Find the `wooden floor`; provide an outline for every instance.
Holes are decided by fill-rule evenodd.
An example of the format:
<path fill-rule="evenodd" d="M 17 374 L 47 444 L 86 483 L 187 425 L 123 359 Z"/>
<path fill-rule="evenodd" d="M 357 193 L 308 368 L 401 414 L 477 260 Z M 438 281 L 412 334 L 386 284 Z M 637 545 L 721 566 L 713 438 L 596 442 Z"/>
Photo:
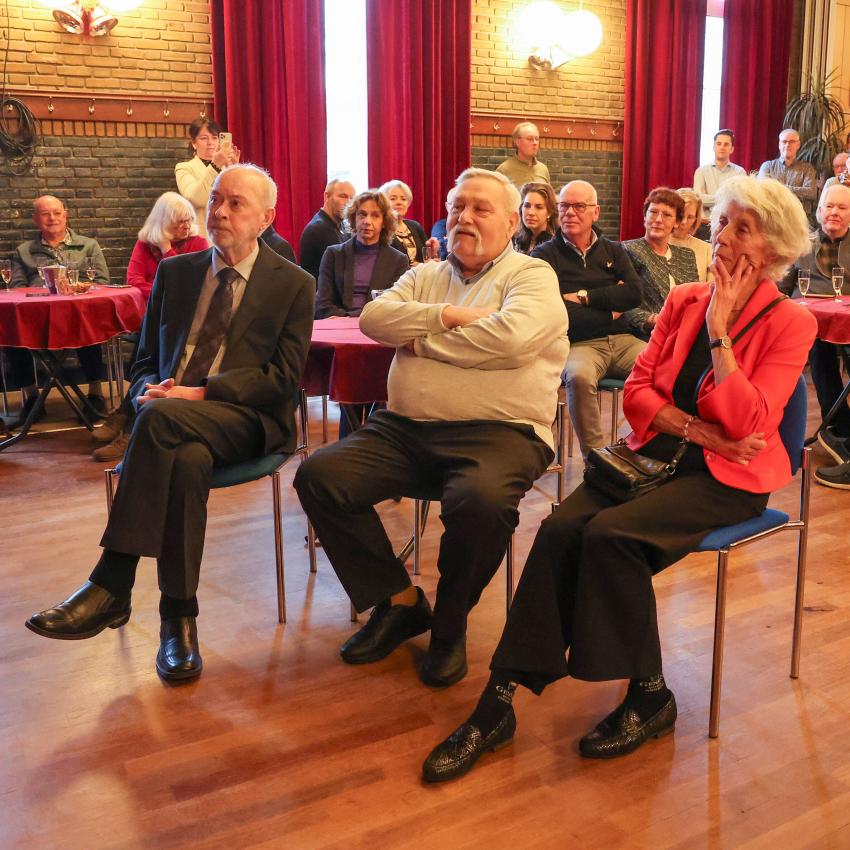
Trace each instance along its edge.
<path fill-rule="evenodd" d="M 426 752 L 466 717 L 487 677 L 487 665 L 504 620 L 504 577 L 500 572 L 469 619 L 469 676 L 443 693 L 422 687 L 414 671 L 427 644 L 423 635 L 378 664 L 352 668 L 339 661 L 338 648 L 351 632 L 346 598 L 322 553 L 317 576 L 308 574 L 304 519 L 287 474 L 284 495 L 288 624 L 276 624 L 270 493 L 266 481 L 212 494 L 200 598 L 199 630 L 206 670 L 197 683 L 169 688 L 154 673 L 158 623 L 154 564 L 142 560 L 130 624 L 83 642 L 44 641 L 22 627 L 27 615 L 59 601 L 85 579 L 94 561 L 105 517 L 103 467 L 90 461 L 91 439 L 83 429 L 31 437 L 0 456 L 0 517 L 5 528 L 0 609 L 0 847 L 42 850 L 302 848 L 850 848 L 850 493 L 814 487 L 801 679 L 788 679 L 795 537 L 781 534 L 734 558 L 729 599 L 726 664 L 719 740 L 707 739 L 715 563 L 710 555 L 693 555 L 656 581 L 666 674 L 680 707 L 676 733 L 612 763 L 579 758 L 575 742 L 620 700 L 622 684 L 563 681 L 536 698 L 522 691 L 516 699 L 519 726 L 514 745 L 486 758 L 466 779 L 428 788 L 418 776 Z M 525 499 L 517 542 L 519 565 L 549 504 L 555 481 L 543 479 Z M 380 506 L 392 537 L 400 543 L 411 528 L 411 504 Z M 428 527 L 423 589 L 434 599 L 437 520 Z M 797 490 L 793 485 L 773 501 L 793 509 Z M 580 478 L 580 462 L 570 463 L 570 489 Z M 51 415 L 63 416 L 63 402 L 51 401 Z"/>

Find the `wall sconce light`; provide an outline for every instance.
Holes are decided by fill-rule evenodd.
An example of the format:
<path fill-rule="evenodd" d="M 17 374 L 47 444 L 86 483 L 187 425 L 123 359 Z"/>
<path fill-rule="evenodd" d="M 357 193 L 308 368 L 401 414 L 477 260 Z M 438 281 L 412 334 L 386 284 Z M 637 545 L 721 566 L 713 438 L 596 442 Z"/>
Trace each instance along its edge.
<path fill-rule="evenodd" d="M 596 15 L 582 9 L 582 4 L 579 0 L 579 9 L 565 15 L 559 6 L 549 0 L 538 0 L 528 5 L 518 16 L 514 36 L 517 50 L 529 52 L 528 62 L 531 67 L 544 70 L 554 70 L 573 58 L 590 54 L 598 48 L 603 36 L 602 26 Z"/>
<path fill-rule="evenodd" d="M 54 18 L 68 33 L 90 36 L 102 36 L 107 34 L 118 24 L 118 18 L 113 14 L 130 10 L 141 4 L 142 0 L 40 0 L 44 5 L 52 9 Z"/>

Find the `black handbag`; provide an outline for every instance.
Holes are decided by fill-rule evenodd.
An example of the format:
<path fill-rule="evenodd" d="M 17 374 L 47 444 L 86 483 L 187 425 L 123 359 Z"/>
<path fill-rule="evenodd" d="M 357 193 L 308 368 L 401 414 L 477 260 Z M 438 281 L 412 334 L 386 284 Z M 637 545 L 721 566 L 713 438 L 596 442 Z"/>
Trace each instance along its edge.
<path fill-rule="evenodd" d="M 584 482 L 618 503 L 630 501 L 656 488 L 673 476 L 688 446 L 688 440 L 684 437 L 671 461 L 659 460 L 642 455 L 630 449 L 622 439 L 613 445 L 589 450 L 584 473 Z M 788 296 L 782 295 L 763 308 L 732 340 L 733 345 L 761 318 Z M 713 367 L 709 363 L 697 382 L 694 394 L 694 408 L 701 384 Z"/>

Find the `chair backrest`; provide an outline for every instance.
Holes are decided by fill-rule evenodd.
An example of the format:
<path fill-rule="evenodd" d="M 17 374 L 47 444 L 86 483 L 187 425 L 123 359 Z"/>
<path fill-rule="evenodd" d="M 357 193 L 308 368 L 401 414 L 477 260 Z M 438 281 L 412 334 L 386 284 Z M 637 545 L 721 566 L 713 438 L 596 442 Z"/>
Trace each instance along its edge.
<path fill-rule="evenodd" d="M 794 390 L 785 408 L 783 416 L 778 429 L 782 441 L 788 454 L 791 465 L 792 474 L 796 474 L 801 464 L 806 432 L 806 426 L 808 411 L 808 395 L 805 377 L 801 374 Z"/>

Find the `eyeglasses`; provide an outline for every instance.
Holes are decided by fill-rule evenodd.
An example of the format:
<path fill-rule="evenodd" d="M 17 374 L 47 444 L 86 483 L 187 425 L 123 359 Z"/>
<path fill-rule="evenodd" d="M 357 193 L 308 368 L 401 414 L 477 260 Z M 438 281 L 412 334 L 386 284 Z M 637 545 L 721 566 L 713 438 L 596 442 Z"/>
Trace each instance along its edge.
<path fill-rule="evenodd" d="M 588 207 L 597 205 L 590 205 L 582 202 L 574 203 L 559 202 L 557 206 L 559 213 L 567 213 L 571 207 L 577 215 L 581 215 L 585 213 Z"/>

